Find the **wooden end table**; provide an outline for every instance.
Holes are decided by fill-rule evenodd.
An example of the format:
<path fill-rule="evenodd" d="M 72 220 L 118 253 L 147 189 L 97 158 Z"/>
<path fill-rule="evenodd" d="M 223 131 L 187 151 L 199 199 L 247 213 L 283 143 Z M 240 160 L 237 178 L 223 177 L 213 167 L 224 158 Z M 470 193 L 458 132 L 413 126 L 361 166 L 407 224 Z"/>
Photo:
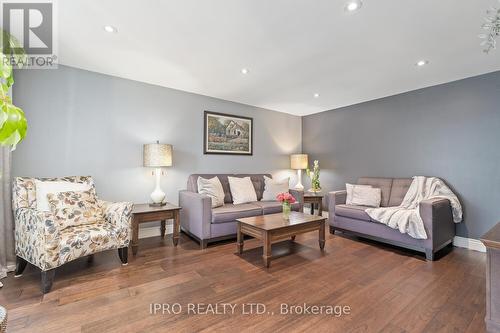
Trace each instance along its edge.
<path fill-rule="evenodd" d="M 485 244 L 487 250 L 486 273 L 486 314 L 485 318 L 486 328 L 487 332 L 500 332 L 500 223 L 499 223 L 481 237 L 481 241 Z"/>
<path fill-rule="evenodd" d="M 319 231 L 319 248 L 323 251 L 325 243 L 325 223 L 326 219 L 320 216 L 310 215 L 299 212 L 291 212 L 289 220 L 285 220 L 282 213 L 266 215 L 237 219 L 238 224 L 237 229 L 237 252 L 242 255 L 244 244 L 243 235 L 248 235 L 263 241 L 263 257 L 264 265 L 269 268 L 272 255 L 271 247 L 273 241 L 282 240 L 288 238 L 294 240 L 296 235 L 299 234 L 314 231 Z"/>
<path fill-rule="evenodd" d="M 139 236 L 138 238 L 139 226 L 141 223 L 157 221 L 161 221 L 161 237 L 164 238 L 166 229 L 166 219 L 174 219 L 173 230 L 173 244 L 177 247 L 180 233 L 180 227 L 179 212 L 181 208 L 172 204 L 168 203 L 164 206 L 156 207 L 151 206 L 148 204 L 138 204 L 134 205 L 132 213 L 132 239 L 131 246 L 133 255 L 137 255 Z"/>
<path fill-rule="evenodd" d="M 317 206 L 318 210 L 318 215 L 321 216 L 322 214 L 322 210 L 323 194 L 319 192 L 319 193 L 310 192 L 305 190 L 304 195 L 304 203 L 310 203 L 311 205 L 311 215 L 315 214 L 314 213 L 315 206 Z"/>

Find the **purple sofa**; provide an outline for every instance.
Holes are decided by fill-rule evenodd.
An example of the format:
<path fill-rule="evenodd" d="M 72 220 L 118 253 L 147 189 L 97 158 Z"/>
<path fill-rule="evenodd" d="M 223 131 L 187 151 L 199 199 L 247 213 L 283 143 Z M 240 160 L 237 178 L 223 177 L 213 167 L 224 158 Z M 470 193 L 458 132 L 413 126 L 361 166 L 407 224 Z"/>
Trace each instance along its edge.
<path fill-rule="evenodd" d="M 434 260 L 434 254 L 452 242 L 455 232 L 455 224 L 453 220 L 451 207 L 448 199 L 435 199 L 422 201 L 419 208 L 428 238 L 424 239 L 415 239 L 409 236 L 376 221 L 372 220 L 364 210 L 369 207 L 350 205 L 346 205 L 346 190 L 330 192 L 328 196 L 329 218 L 330 230 L 332 234 L 337 230 L 354 234 L 359 236 L 418 251 L 425 252 L 426 260 Z M 358 184 L 381 188 L 382 196 L 381 207 L 387 207 L 400 205 L 412 182 L 412 178 L 377 178 L 366 177 L 358 179 Z"/>
<path fill-rule="evenodd" d="M 246 217 L 278 213 L 282 211 L 282 206 L 280 202 L 276 201 L 261 201 L 264 188 L 264 176 L 272 178 L 270 174 L 193 174 L 189 176 L 187 183 L 187 189 L 179 192 L 179 203 L 182 208 L 180 212 L 181 230 L 186 233 L 199 242 L 202 249 L 206 248 L 208 243 L 236 237 L 236 232 L 237 226 L 236 219 Z M 258 201 L 249 203 L 234 205 L 233 203 L 227 176 L 238 177 L 250 177 L 256 191 Z M 225 194 L 224 205 L 220 207 L 211 208 L 211 200 L 208 196 L 199 194 L 197 187 L 197 177 L 212 178 L 216 175 L 221 182 Z M 299 211 L 303 211 L 303 192 L 299 191 L 289 190 L 296 199 L 298 203 L 292 205 L 292 210 Z"/>

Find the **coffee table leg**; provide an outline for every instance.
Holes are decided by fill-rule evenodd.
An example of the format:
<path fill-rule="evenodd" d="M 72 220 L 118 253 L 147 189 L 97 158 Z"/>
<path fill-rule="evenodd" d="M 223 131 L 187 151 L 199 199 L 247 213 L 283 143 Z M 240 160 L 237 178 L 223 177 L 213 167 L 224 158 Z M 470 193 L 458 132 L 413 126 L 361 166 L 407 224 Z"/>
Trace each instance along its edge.
<path fill-rule="evenodd" d="M 243 236 L 241 232 L 241 224 L 242 223 L 238 222 L 237 227 L 237 250 L 238 254 L 242 254 L 243 250 L 244 244 Z"/>
<path fill-rule="evenodd" d="M 264 231 L 263 234 L 263 259 L 265 267 L 268 268 L 270 267 L 271 255 L 272 255 L 271 244 L 271 238 L 269 232 Z"/>
<path fill-rule="evenodd" d="M 315 204 L 312 202 L 309 204 L 311 205 L 310 210 L 311 215 L 314 215 L 314 208 Z"/>
<path fill-rule="evenodd" d="M 322 202 L 321 200 L 318 204 L 318 215 L 321 216 L 322 216 L 322 209 L 323 211 L 322 206 Z"/>
<path fill-rule="evenodd" d="M 294 241 L 295 241 L 296 235 L 292 235 L 294 236 L 291 236 L 291 240 Z"/>
<path fill-rule="evenodd" d="M 325 222 L 323 221 L 320 226 L 319 233 L 319 245 L 321 250 L 323 251 L 325 243 Z"/>

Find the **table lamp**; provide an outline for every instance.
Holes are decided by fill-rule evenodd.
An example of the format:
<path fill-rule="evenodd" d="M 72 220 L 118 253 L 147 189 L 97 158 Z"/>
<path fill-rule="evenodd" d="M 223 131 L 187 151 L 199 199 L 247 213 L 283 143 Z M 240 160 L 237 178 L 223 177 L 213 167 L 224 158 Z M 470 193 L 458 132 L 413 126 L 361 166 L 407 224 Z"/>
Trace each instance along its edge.
<path fill-rule="evenodd" d="M 150 196 L 153 202 L 150 206 L 162 206 L 166 204 L 164 201 L 165 197 L 165 193 L 161 190 L 160 180 L 162 172 L 161 168 L 165 167 L 172 166 L 172 145 L 168 144 L 160 144 L 158 140 L 156 143 L 150 144 L 145 144 L 143 151 L 143 163 L 144 167 L 151 167 L 156 168 L 154 172 L 156 177 L 156 186 L 154 190 Z"/>
<path fill-rule="evenodd" d="M 303 190 L 304 188 L 301 181 L 301 173 L 302 169 L 307 169 L 308 165 L 308 155 L 306 154 L 293 154 L 290 156 L 291 168 L 292 169 L 297 170 L 297 174 L 298 182 L 296 186 L 295 185 L 295 189 L 299 190 Z"/>

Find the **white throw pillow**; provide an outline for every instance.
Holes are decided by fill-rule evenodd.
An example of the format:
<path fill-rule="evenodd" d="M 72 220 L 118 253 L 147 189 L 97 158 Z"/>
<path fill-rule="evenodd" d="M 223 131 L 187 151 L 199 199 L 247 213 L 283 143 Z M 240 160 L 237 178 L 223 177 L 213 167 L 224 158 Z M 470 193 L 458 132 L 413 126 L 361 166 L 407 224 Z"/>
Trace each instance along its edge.
<path fill-rule="evenodd" d="M 370 188 L 373 186 L 369 185 L 364 185 L 352 184 L 346 183 L 346 190 L 347 194 L 346 199 L 346 204 L 348 205 L 352 205 L 353 191 L 354 188 L 357 187 L 366 187 Z"/>
<path fill-rule="evenodd" d="M 218 177 L 214 177 L 210 179 L 206 179 L 199 176 L 197 180 L 198 193 L 209 196 L 211 198 L 211 202 L 212 208 L 218 207 L 224 205 L 224 200 L 225 194 L 221 183 Z"/>
<path fill-rule="evenodd" d="M 36 194 L 36 198 L 37 210 L 42 211 L 51 211 L 47 196 L 49 193 L 56 194 L 62 192 L 66 192 L 73 191 L 78 192 L 89 191 L 91 187 L 88 183 L 78 183 L 63 181 L 45 181 L 35 180 Z"/>
<path fill-rule="evenodd" d="M 381 188 L 375 188 L 363 186 L 355 186 L 353 189 L 352 205 L 359 205 L 373 207 L 380 207 L 381 197 Z"/>
<path fill-rule="evenodd" d="M 228 177 L 230 188 L 231 193 L 233 200 L 233 204 L 239 204 L 257 201 L 257 196 L 253 185 L 250 177 L 239 178 L 237 177 Z"/>
<path fill-rule="evenodd" d="M 288 192 L 289 190 L 289 178 L 286 178 L 286 180 L 280 182 L 276 181 L 271 178 L 264 176 L 265 184 L 264 193 L 263 191 L 262 201 L 276 201 L 276 196 L 280 193 Z"/>

